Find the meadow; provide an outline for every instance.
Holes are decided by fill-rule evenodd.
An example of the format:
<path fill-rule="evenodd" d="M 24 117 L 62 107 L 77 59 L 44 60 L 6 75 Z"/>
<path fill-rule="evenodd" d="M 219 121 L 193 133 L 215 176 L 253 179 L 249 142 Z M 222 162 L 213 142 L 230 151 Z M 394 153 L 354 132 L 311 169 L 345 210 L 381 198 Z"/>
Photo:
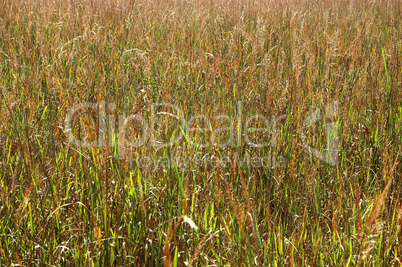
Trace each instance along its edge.
<path fill-rule="evenodd" d="M 142 0 L 118 1 L 72 0 L 0 0 L 0 265 L 137 266 L 400 266 L 402 250 L 402 168 L 401 164 L 402 98 L 402 3 L 398 0 L 324 0 L 320 1 L 298 0 Z"/>

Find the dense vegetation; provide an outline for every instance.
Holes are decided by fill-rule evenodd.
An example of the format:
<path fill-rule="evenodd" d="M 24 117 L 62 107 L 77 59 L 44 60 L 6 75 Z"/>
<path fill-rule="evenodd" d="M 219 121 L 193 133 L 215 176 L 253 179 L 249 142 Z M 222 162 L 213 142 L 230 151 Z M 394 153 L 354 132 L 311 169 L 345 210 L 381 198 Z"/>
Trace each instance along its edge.
<path fill-rule="evenodd" d="M 402 213 L 401 177 L 402 91 L 402 4 L 399 0 L 381 1 L 338 0 L 329 1 L 289 0 L 260 1 L 174 0 L 93 1 L 89 0 L 52 1 L 0 0 L 0 265 L 67 265 L 202 266 L 266 266 L 271 265 L 312 266 L 401 265 Z M 265 130 L 247 129 L 247 125 Z M 82 146 L 73 139 L 85 141 Z"/>

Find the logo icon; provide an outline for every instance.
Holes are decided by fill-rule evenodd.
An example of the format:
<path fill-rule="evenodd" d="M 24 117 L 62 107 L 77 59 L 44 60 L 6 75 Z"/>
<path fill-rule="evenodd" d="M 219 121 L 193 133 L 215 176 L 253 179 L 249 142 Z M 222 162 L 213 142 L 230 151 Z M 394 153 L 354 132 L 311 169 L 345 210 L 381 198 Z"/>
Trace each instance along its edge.
<path fill-rule="evenodd" d="M 338 122 L 334 121 L 325 124 L 324 126 L 326 129 L 326 148 L 320 150 L 312 147 L 306 144 L 306 137 L 303 133 L 302 137 L 302 141 L 306 150 L 311 154 L 321 160 L 333 166 L 337 165 L 338 161 Z M 338 103 L 335 101 L 325 106 L 325 113 L 322 117 L 321 114 L 320 109 L 310 113 L 306 120 L 303 122 L 302 129 L 302 134 L 306 128 L 311 126 L 315 123 L 321 121 L 325 119 L 330 119 L 336 117 L 338 114 Z"/>

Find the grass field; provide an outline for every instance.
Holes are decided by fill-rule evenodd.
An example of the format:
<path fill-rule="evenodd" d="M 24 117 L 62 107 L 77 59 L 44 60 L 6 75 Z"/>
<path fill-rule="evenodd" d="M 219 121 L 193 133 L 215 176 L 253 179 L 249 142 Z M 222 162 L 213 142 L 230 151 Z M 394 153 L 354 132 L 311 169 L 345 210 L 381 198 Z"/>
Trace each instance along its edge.
<path fill-rule="evenodd" d="M 400 266 L 402 250 L 402 168 L 401 163 L 402 119 L 402 2 L 395 0 L 383 1 L 335 0 L 331 1 L 285 0 L 187 1 L 161 0 L 101 1 L 89 0 L 51 1 L 0 0 L 0 265 L 185 266 Z"/>

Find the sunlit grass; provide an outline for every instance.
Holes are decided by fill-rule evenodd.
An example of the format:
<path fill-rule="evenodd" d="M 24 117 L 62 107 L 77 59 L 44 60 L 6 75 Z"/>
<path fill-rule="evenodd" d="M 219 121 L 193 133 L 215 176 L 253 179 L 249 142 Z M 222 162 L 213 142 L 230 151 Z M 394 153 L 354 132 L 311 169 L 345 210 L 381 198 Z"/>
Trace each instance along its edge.
<path fill-rule="evenodd" d="M 0 265 L 67 265 L 202 266 L 267 266 L 272 265 L 311 266 L 400 265 L 402 216 L 400 155 L 401 151 L 402 40 L 402 4 L 398 1 L 256 1 L 77 1 L 14 1 L 0 0 Z M 80 103 L 105 103 L 105 143 L 113 145 L 78 147 L 68 138 L 65 120 L 70 109 Z M 142 116 L 146 122 L 155 126 L 145 143 L 137 148 L 122 149 L 121 136 L 110 135 L 108 130 L 115 124 L 115 130 L 130 115 Z M 100 115 L 101 107 L 80 109 L 73 119 L 71 133 L 88 141 L 99 141 Z M 322 152 L 327 146 L 327 126 L 332 123 L 337 126 L 338 157 L 335 166 L 309 154 L 306 145 Z M 249 118 L 255 115 L 265 116 L 271 126 L 269 133 L 249 133 L 251 140 L 264 140 L 269 146 L 260 148 L 247 143 L 244 128 Z M 125 139 L 135 142 L 141 135 L 140 122 L 133 119 L 126 124 Z M 218 115 L 226 115 L 233 120 L 233 131 L 221 131 L 214 140 L 222 144 L 233 136 L 233 143 L 224 146 L 212 145 L 211 133 L 222 127 L 231 127 L 230 121 Z M 262 168 L 246 163 L 247 157 L 274 159 L 277 164 Z M 152 140 L 167 143 L 181 134 L 185 136 L 170 147 L 154 147 Z M 303 123 L 318 109 L 322 118 L 307 126 Z M 337 103 L 337 114 L 325 117 L 329 103 Z M 146 167 L 140 167 L 136 161 L 137 156 L 154 160 Z M 254 128 L 265 127 L 262 119 L 249 122 Z M 164 105 L 157 107 L 155 103 L 169 103 L 183 112 Z M 172 160 L 179 157 L 188 162 L 187 166 Z M 177 118 L 187 120 L 184 129 Z M 216 158 L 229 160 L 225 165 Z M 196 115 L 206 116 L 191 120 Z"/>

